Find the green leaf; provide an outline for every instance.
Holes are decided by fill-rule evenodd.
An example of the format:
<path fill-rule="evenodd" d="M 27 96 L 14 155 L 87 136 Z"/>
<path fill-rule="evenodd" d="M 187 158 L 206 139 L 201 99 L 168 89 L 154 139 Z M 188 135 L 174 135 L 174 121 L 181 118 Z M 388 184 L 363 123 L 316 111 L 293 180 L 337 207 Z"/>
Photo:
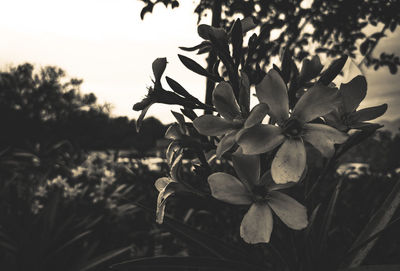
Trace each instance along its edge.
<path fill-rule="evenodd" d="M 332 82 L 341 71 L 345 64 L 347 60 L 348 56 L 346 55 L 345 55 L 340 58 L 333 61 L 331 65 L 329 66 L 325 72 L 323 72 L 323 73 L 318 81 L 320 83 L 327 86 L 328 84 Z"/>
<path fill-rule="evenodd" d="M 112 270 L 126 271 L 137 270 L 158 270 L 162 271 L 167 270 L 178 270 L 185 271 L 189 270 L 206 271 L 211 270 L 215 271 L 217 270 L 226 271 L 233 270 L 231 271 L 252 270 L 256 271 L 259 270 L 264 270 L 266 269 L 257 266 L 251 265 L 241 262 L 224 260 L 215 258 L 197 257 L 153 257 L 149 258 L 145 258 L 123 262 L 112 266 L 111 267 Z"/>
<path fill-rule="evenodd" d="M 218 82 L 222 79 L 206 71 L 203 67 L 193 60 L 185 56 L 181 55 L 178 54 L 178 56 L 181 61 L 184 65 L 186 67 L 190 70 L 200 75 L 205 76 L 214 81 L 214 82 Z"/>

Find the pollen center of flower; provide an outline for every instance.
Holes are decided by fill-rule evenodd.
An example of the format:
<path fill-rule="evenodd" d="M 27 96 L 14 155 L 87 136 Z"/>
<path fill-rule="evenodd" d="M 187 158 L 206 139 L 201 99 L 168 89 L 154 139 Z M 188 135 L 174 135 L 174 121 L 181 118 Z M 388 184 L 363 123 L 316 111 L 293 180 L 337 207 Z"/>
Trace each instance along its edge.
<path fill-rule="evenodd" d="M 285 124 L 283 128 L 283 133 L 288 137 L 297 137 L 301 135 L 302 130 L 303 126 L 301 122 L 296 119 L 289 119 Z"/>
<path fill-rule="evenodd" d="M 260 202 L 260 201 L 264 201 L 266 196 L 268 195 L 268 190 L 265 186 L 261 185 L 258 185 L 253 187 L 253 194 L 255 198 L 255 201 Z"/>
<path fill-rule="evenodd" d="M 350 118 L 348 114 L 344 114 L 341 118 L 342 121 L 344 125 L 348 126 L 352 123 L 351 122 Z"/>

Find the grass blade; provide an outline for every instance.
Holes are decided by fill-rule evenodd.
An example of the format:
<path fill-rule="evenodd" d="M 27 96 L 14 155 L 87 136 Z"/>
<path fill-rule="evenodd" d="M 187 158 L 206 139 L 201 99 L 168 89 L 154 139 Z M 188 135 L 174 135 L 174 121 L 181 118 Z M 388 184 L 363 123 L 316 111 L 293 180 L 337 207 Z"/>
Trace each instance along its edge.
<path fill-rule="evenodd" d="M 131 249 L 131 246 L 126 246 L 128 247 L 125 247 L 108 252 L 97 257 L 85 264 L 80 270 L 81 271 L 86 271 L 99 265 L 105 262 L 122 254 Z"/>
<path fill-rule="evenodd" d="M 386 228 L 400 204 L 400 183 L 398 179 L 397 179 L 396 183 L 392 190 L 383 203 L 364 228 L 356 240 L 353 244 L 351 250 L 356 247 L 363 243 L 370 238 L 370 237 Z M 367 245 L 363 246 L 346 261 L 342 266 L 349 267 L 358 267 L 364 260 L 377 241 L 379 236 L 377 236 L 374 240 L 370 241 Z"/>

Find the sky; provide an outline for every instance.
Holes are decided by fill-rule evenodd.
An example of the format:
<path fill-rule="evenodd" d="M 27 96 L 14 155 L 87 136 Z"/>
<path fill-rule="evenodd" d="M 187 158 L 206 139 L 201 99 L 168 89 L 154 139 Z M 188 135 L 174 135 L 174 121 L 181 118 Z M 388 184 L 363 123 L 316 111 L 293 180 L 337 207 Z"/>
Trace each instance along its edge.
<path fill-rule="evenodd" d="M 177 81 L 199 99 L 204 99 L 205 79 L 186 69 L 180 62 L 176 54 L 182 54 L 192 58 L 205 66 L 204 58 L 193 53 L 180 51 L 178 46 L 192 46 L 202 42 L 197 33 L 197 16 L 193 12 L 197 1 L 188 0 L 180 1 L 180 7 L 172 10 L 161 4 L 156 5 L 152 14 L 146 14 L 144 20 L 140 20 L 140 12 L 144 4 L 136 0 L 0 0 L 3 12 L 0 18 L 0 36 L 3 40 L 0 44 L 0 69 L 6 69 L 11 66 L 29 62 L 38 67 L 50 65 L 64 69 L 69 77 L 84 79 L 81 89 L 83 93 L 94 92 L 101 103 L 108 102 L 113 105 L 112 115 L 117 116 L 122 115 L 137 119 L 139 112 L 132 111 L 132 105 L 142 99 L 147 93 L 147 87 L 152 85 L 152 75 L 151 64 L 156 57 L 167 57 L 168 64 L 165 74 Z M 381 118 L 388 120 L 399 118 L 400 98 L 400 72 L 392 76 L 385 67 L 376 72 L 371 69 L 363 69 L 368 83 L 368 94 L 361 107 L 377 105 L 384 103 L 389 103 L 388 112 Z M 376 49 L 376 54 L 383 50 L 400 55 L 400 30 L 382 40 Z M 170 109 L 178 110 L 178 107 L 156 104 L 149 109 L 148 116 L 155 116 L 165 123 L 174 121 Z M 202 23 L 209 23 L 210 17 L 204 19 Z"/>

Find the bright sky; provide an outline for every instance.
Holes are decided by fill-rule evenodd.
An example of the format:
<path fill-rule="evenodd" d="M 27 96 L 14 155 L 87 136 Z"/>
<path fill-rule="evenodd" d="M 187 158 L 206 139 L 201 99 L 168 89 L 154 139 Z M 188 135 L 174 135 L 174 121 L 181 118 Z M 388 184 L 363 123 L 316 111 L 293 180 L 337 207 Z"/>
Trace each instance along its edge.
<path fill-rule="evenodd" d="M 173 10 L 167 9 L 161 4 L 156 5 L 152 14 L 147 14 L 144 20 L 140 20 L 140 12 L 143 6 L 142 2 L 134 0 L 0 0 L 2 11 L 0 18 L 0 35 L 2 39 L 0 46 L 0 68 L 4 69 L 10 66 L 30 62 L 38 67 L 48 65 L 58 66 L 66 71 L 69 77 L 85 79 L 81 89 L 83 93 L 94 92 L 101 102 L 109 102 L 113 104 L 113 114 L 137 118 L 139 113 L 131 111 L 132 105 L 142 99 L 147 93 L 146 87 L 151 86 L 151 62 L 158 57 L 166 57 L 169 63 L 165 74 L 173 78 L 201 100 L 204 95 L 205 79 L 187 70 L 180 62 L 177 56 L 178 53 L 186 55 L 204 64 L 204 58 L 179 50 L 177 46 L 192 46 L 202 41 L 197 35 L 197 17 L 193 12 L 197 1 L 185 0 L 180 1 L 181 6 Z M 399 118 L 400 98 L 400 72 L 392 76 L 385 68 L 375 72 L 367 70 L 366 75 L 369 86 L 369 92 L 363 106 L 377 105 L 385 102 L 389 104 L 389 110 L 384 118 L 389 119 Z M 157 104 L 149 110 L 148 115 L 155 116 L 165 123 L 172 122 L 171 107 Z M 400 39 L 400 31 L 396 31 L 395 35 L 391 35 L 380 44 L 377 53 L 382 48 L 389 52 L 400 54 L 400 50 L 397 45 Z M 208 23 L 208 18 L 203 22 Z"/>

